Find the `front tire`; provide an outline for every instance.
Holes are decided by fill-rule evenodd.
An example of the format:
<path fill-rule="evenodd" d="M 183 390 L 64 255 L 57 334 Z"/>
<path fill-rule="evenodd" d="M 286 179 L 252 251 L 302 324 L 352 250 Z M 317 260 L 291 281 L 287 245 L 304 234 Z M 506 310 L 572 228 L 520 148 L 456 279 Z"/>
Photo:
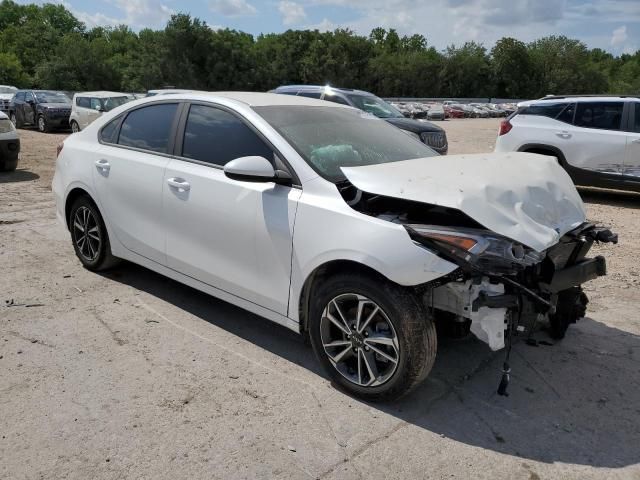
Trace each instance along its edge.
<path fill-rule="evenodd" d="M 37 119 L 37 124 L 38 130 L 42 133 L 47 133 L 51 131 L 51 129 L 44 115 L 39 115 Z"/>
<path fill-rule="evenodd" d="M 77 256 L 85 268 L 92 271 L 102 271 L 114 266 L 119 260 L 111 254 L 111 249 L 106 227 L 98 209 L 88 196 L 82 196 L 77 199 L 72 206 L 69 218 L 69 224 L 73 246 Z"/>
<path fill-rule="evenodd" d="M 22 123 L 20 122 L 18 122 L 15 112 L 11 112 L 10 115 L 10 121 L 15 125 L 13 126 L 17 129 L 22 127 Z"/>
<path fill-rule="evenodd" d="M 369 401 L 383 401 L 394 400 L 406 394 L 418 385 L 429 373 L 434 363 L 437 350 L 437 337 L 434 323 L 428 312 L 411 292 L 381 277 L 359 273 L 353 274 L 342 273 L 326 279 L 313 291 L 309 314 L 309 333 L 314 352 L 328 375 L 339 387 L 356 396 Z"/>

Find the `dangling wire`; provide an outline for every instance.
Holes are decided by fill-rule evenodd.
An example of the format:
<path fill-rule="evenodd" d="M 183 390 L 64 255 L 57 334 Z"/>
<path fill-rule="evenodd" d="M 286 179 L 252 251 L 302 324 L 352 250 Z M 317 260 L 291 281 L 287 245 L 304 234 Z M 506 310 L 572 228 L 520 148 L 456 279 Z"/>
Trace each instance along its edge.
<path fill-rule="evenodd" d="M 513 339 L 512 339 L 514 327 L 513 315 L 510 313 L 507 327 L 506 348 L 506 353 L 503 365 L 501 381 L 497 390 L 498 395 L 505 396 L 510 396 L 507 392 L 507 388 L 510 382 L 510 375 L 511 371 L 509 362 Z M 520 324 L 522 313 L 522 294 L 519 294 L 518 299 L 518 319 L 516 325 Z"/>

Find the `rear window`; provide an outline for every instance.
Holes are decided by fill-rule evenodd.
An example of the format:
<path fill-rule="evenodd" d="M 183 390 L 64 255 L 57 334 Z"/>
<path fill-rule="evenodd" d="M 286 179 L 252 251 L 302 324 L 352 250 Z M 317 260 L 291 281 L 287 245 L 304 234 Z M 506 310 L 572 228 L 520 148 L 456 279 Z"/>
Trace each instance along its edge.
<path fill-rule="evenodd" d="M 139 108 L 130 112 L 127 116 L 122 124 L 118 140 L 118 144 L 125 146 L 133 147 L 160 153 L 167 153 L 168 144 L 178 103 L 168 103 L 166 104 L 158 104 Z"/>
<path fill-rule="evenodd" d="M 580 127 L 587 128 L 614 130 L 619 130 L 621 125 L 624 102 L 582 102 L 577 104 L 575 119 L 575 125 Z"/>

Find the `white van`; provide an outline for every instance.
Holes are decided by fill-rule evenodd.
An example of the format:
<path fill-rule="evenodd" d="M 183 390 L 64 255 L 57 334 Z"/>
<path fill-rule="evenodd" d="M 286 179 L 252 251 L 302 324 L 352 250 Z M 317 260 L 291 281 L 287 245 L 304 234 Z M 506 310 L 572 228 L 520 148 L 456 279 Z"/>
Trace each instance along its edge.
<path fill-rule="evenodd" d="M 84 129 L 92 122 L 99 117 L 105 112 L 131 101 L 130 96 L 124 93 L 105 91 L 98 91 L 94 92 L 86 92 L 76 93 L 73 98 L 71 115 L 69 120 L 71 128 L 74 133 Z"/>

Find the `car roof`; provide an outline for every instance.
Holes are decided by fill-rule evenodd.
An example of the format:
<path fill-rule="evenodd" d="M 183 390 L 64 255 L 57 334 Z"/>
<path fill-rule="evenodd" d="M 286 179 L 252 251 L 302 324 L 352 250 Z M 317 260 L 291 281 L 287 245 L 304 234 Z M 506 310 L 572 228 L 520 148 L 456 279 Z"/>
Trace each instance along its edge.
<path fill-rule="evenodd" d="M 89 97 L 105 98 L 116 97 L 126 97 L 129 95 L 121 92 L 105 91 L 93 91 L 91 92 L 78 92 L 74 94 L 74 96 Z"/>
<path fill-rule="evenodd" d="M 638 97 L 630 96 L 619 96 L 597 95 L 592 95 L 574 96 L 570 95 L 564 96 L 552 96 L 550 95 L 540 99 L 519 102 L 517 106 L 524 107 L 534 105 L 541 105 L 561 103 L 590 102 L 622 102 L 632 100 L 640 100 Z"/>
<path fill-rule="evenodd" d="M 302 90 L 307 91 L 324 91 L 325 89 L 328 91 L 336 91 L 342 93 L 347 93 L 363 95 L 368 96 L 376 96 L 370 92 L 359 90 L 346 88 L 336 87 L 325 85 L 286 85 L 284 86 L 280 86 L 275 89 L 274 88 L 274 92 L 283 91 L 298 91 Z"/>
<path fill-rule="evenodd" d="M 251 92 L 195 92 L 189 92 L 172 94 L 170 99 L 183 100 L 191 100 L 214 101 L 220 98 L 228 99 L 243 104 L 253 107 L 268 106 L 319 106 L 331 108 L 352 108 L 339 104 L 305 97 L 277 94 L 273 93 Z M 150 102 L 157 101 L 167 101 L 166 97 L 146 97 L 146 101 Z"/>

